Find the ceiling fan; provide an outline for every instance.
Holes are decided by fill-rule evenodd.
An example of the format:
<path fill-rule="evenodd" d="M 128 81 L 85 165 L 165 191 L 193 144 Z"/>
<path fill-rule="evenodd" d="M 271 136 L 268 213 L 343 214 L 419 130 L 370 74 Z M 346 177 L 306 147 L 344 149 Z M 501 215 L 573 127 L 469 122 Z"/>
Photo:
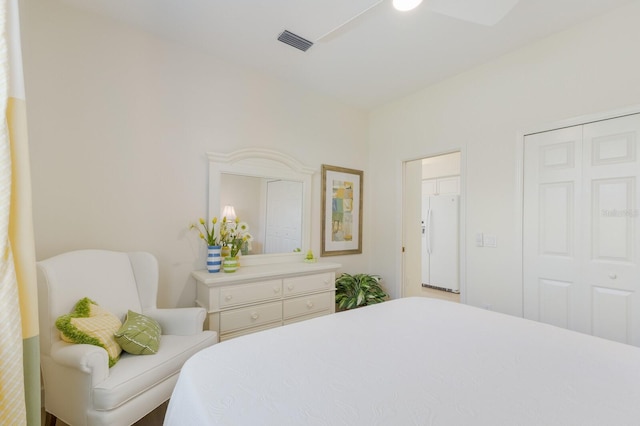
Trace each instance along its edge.
<path fill-rule="evenodd" d="M 486 26 L 493 26 L 506 16 L 509 12 L 520 0 L 425 0 L 426 5 L 432 12 L 462 20 Z M 282 42 L 305 52 L 316 42 L 327 42 L 354 27 L 361 17 L 387 0 L 377 0 L 377 1 L 344 22 L 320 36 L 315 41 L 311 41 L 291 32 L 286 30 L 279 34 L 278 40 Z M 394 6 L 397 10 L 406 11 L 413 9 L 419 5 L 424 0 L 392 0 Z"/>
<path fill-rule="evenodd" d="M 518 0 L 426 0 L 425 5 L 433 12 L 466 21 L 487 26 L 492 26 L 496 24 L 507 15 L 510 10 L 520 1 Z M 358 19 L 366 13 L 388 0 L 378 0 L 373 4 L 338 26 L 332 29 L 315 40 L 316 42 L 326 40 L 335 36 L 340 32 L 355 24 Z M 421 4 L 422 0 L 393 0 L 394 7 L 398 10 L 403 11 L 411 10 Z"/>

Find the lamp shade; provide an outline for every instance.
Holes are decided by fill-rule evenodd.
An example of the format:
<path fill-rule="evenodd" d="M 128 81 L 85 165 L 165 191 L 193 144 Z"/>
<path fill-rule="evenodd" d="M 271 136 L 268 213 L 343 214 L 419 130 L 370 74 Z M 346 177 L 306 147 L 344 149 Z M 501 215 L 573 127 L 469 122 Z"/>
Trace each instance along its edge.
<path fill-rule="evenodd" d="M 225 205 L 222 210 L 221 216 L 224 218 L 226 217 L 227 221 L 235 221 L 236 217 L 236 215 L 234 207 L 230 205 Z"/>

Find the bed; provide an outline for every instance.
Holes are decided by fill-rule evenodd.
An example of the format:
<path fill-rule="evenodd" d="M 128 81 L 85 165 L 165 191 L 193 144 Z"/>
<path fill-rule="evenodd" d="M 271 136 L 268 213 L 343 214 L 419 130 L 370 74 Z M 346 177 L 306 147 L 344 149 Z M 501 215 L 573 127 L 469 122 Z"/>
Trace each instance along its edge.
<path fill-rule="evenodd" d="M 544 324 L 446 301 L 423 298 L 404 298 L 265 331 L 223 342 L 197 353 L 183 367 L 166 413 L 165 425 L 509 425 L 640 425 L 640 348 L 601 339 Z"/>

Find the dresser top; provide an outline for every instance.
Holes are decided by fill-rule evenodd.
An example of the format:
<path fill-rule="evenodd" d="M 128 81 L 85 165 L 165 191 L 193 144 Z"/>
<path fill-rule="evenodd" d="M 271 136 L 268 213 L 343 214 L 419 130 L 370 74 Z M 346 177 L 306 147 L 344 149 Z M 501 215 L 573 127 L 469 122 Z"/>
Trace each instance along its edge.
<path fill-rule="evenodd" d="M 342 265 L 338 263 L 323 262 L 309 263 L 297 262 L 293 263 L 275 263 L 262 265 L 240 266 L 236 272 L 232 273 L 226 273 L 222 271 L 215 273 L 210 273 L 206 270 L 193 271 L 192 276 L 198 281 L 212 287 L 250 281 L 267 278 L 269 279 L 282 278 L 326 272 L 330 272 L 338 270 Z"/>

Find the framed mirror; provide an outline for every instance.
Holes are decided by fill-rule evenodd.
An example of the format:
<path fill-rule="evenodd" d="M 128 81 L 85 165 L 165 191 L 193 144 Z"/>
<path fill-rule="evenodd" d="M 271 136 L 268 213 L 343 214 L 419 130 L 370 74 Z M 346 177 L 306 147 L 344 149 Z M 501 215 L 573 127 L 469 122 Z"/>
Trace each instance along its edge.
<path fill-rule="evenodd" d="M 255 148 L 239 150 L 228 154 L 209 152 L 209 218 L 215 217 L 222 218 L 225 206 L 233 207 L 237 217 L 249 225 L 249 231 L 253 237 L 250 247 L 246 247 L 241 260 L 245 265 L 296 260 L 310 248 L 311 222 L 311 181 L 314 170 L 303 165 L 288 155 L 272 150 Z"/>

